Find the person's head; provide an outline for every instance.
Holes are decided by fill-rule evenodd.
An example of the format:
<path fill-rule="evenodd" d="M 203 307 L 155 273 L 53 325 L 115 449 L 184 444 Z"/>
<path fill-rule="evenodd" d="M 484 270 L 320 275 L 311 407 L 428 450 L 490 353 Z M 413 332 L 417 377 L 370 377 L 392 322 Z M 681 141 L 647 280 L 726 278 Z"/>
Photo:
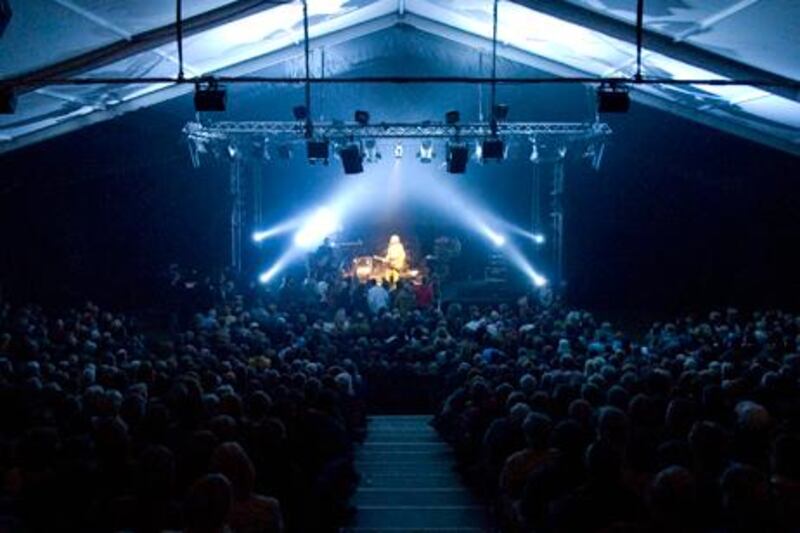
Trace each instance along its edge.
<path fill-rule="evenodd" d="M 726 469 L 721 478 L 722 501 L 723 513 L 732 528 L 744 531 L 757 530 L 752 528 L 760 525 L 761 519 L 765 517 L 765 512 L 767 507 L 769 490 L 766 476 L 753 466 L 737 463 Z"/>
<path fill-rule="evenodd" d="M 523 423 L 522 427 L 526 442 L 531 449 L 542 450 L 547 448 L 552 426 L 552 422 L 549 416 L 536 412 L 530 412 L 526 417 Z"/>
<path fill-rule="evenodd" d="M 390 244 L 394 245 L 399 244 L 400 244 L 401 241 L 399 235 L 395 234 L 392 234 L 390 238 Z"/>
<path fill-rule="evenodd" d="M 618 408 L 608 406 L 601 409 L 599 414 L 597 428 L 597 438 L 607 443 L 619 452 L 623 453 L 627 444 L 629 427 L 629 423 L 627 415 Z"/>
<path fill-rule="evenodd" d="M 255 483 L 255 467 L 245 451 L 237 442 L 227 442 L 218 446 L 211 457 L 211 471 L 225 476 L 231 484 L 234 499 L 238 501 L 246 499 L 252 494 Z"/>
<path fill-rule="evenodd" d="M 185 532 L 190 533 L 218 533 L 223 532 L 232 501 L 232 493 L 231 486 L 226 477 L 220 474 L 208 474 L 196 481 L 191 487 L 184 503 L 184 516 Z"/>
<path fill-rule="evenodd" d="M 614 483 L 618 481 L 621 471 L 622 463 L 622 459 L 619 453 L 607 443 L 601 440 L 596 440 L 587 449 L 585 455 L 585 462 L 587 470 L 592 480 L 599 483 Z"/>
<path fill-rule="evenodd" d="M 696 494 L 695 479 L 689 470 L 680 466 L 670 466 L 659 472 L 651 483 L 649 493 L 649 506 L 655 522 L 662 529 L 668 531 L 681 531 L 690 526 L 695 515 Z"/>

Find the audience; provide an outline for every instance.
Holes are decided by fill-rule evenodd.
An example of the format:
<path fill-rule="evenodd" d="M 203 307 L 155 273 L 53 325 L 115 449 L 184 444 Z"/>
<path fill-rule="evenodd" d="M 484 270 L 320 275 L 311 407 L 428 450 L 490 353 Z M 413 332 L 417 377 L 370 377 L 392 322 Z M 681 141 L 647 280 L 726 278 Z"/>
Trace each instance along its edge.
<path fill-rule="evenodd" d="M 435 426 L 454 449 L 465 478 L 495 507 L 498 523 L 505 531 L 568 532 L 611 530 L 656 531 L 796 531 L 800 523 L 800 416 L 800 317 L 775 311 L 746 315 L 733 310 L 656 324 L 638 341 L 585 312 L 535 304 L 528 298 L 487 307 L 438 304 L 434 285 L 386 287 L 349 280 L 285 280 L 278 289 L 239 289 L 227 278 L 186 283 L 176 274 L 163 310 L 168 317 L 163 326 L 88 305 L 56 313 L 34 305 L 0 308 L 0 463 L 4 476 L 0 528 L 36 531 L 148 531 L 333 532 L 351 522 L 355 512 L 349 501 L 359 482 L 352 451 L 365 436 L 366 400 L 436 401 Z"/>

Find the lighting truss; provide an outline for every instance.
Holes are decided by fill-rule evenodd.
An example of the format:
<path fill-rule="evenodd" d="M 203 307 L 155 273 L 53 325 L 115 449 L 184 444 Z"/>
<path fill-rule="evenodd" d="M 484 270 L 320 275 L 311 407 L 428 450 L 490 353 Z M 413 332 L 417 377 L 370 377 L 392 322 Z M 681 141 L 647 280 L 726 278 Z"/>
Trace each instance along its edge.
<path fill-rule="evenodd" d="M 332 139 L 343 138 L 356 141 L 379 138 L 417 138 L 421 139 L 440 138 L 449 139 L 455 137 L 481 139 L 492 135 L 493 131 L 489 123 L 461 123 L 457 125 L 447 124 L 443 122 L 366 124 L 333 122 L 314 123 L 314 133 L 316 137 Z M 252 121 L 220 121 L 218 122 L 190 122 L 184 128 L 184 133 L 188 139 L 195 141 L 223 141 L 246 136 L 258 136 L 262 138 L 276 137 L 288 141 L 305 139 L 306 122 Z M 571 140 L 583 139 L 606 136 L 612 133 L 611 128 L 605 123 L 504 122 L 497 125 L 497 136 L 507 138 L 511 137 L 558 136 Z"/>

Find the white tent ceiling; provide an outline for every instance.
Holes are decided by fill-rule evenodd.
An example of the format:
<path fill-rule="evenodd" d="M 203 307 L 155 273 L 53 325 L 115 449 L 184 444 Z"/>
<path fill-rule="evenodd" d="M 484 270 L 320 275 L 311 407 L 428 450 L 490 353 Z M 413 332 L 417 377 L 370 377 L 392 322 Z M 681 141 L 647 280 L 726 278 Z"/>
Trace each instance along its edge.
<path fill-rule="evenodd" d="M 796 0 L 645 0 L 643 70 L 645 76 L 674 79 L 741 79 L 789 82 L 789 86 L 637 85 L 633 97 L 648 104 L 800 155 L 800 6 Z M 177 73 L 177 48 L 174 37 L 175 5 L 169 0 L 11 0 L 13 17 L 0 43 L 0 79 L 21 81 L 44 77 L 174 77 Z M 502 0 L 498 8 L 500 56 L 560 76 L 632 76 L 635 70 L 635 0 Z M 280 4 L 261 0 L 184 0 L 186 27 L 184 54 L 186 76 L 213 74 L 238 76 L 253 73 L 303 54 L 302 6 L 298 0 Z M 491 45 L 493 0 L 309 0 L 310 32 L 314 51 L 403 24 L 485 51 Z M 20 96 L 16 114 L 0 117 L 0 153 L 183 94 L 193 87 L 166 83 L 141 84 L 39 85 Z M 347 58 L 330 58 L 329 64 L 340 65 L 328 77 L 346 72 Z"/>

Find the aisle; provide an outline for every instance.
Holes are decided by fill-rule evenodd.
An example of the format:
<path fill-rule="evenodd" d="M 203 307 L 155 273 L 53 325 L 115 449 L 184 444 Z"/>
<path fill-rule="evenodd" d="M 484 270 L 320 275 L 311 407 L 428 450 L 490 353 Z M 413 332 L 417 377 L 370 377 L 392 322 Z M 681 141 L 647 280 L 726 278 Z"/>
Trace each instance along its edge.
<path fill-rule="evenodd" d="M 354 502 L 358 509 L 356 526 L 348 530 L 354 532 L 442 532 L 463 533 L 488 531 L 486 508 L 478 502 L 462 483 L 455 470 L 455 459 L 449 447 L 429 424 L 431 416 L 374 416 L 369 418 L 367 439 L 357 454 L 356 465 L 362 477 Z"/>

